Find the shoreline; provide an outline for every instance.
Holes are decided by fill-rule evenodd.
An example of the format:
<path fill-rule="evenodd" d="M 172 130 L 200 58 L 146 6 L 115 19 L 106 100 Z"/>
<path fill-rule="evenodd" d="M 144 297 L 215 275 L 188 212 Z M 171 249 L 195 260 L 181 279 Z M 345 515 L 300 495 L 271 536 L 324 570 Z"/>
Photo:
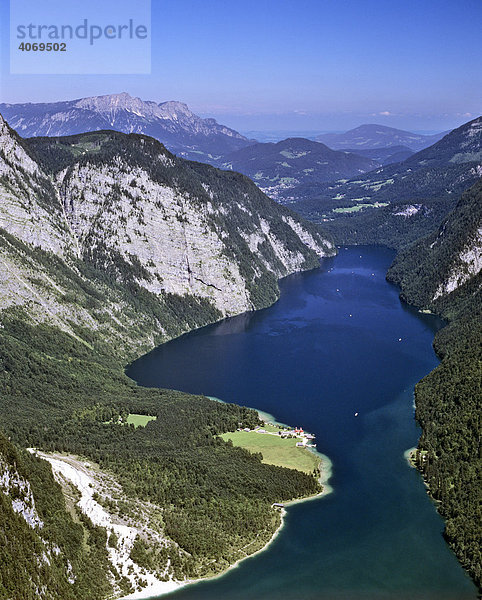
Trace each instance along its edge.
<path fill-rule="evenodd" d="M 153 600 L 178 590 L 188 585 L 192 586 L 208 581 L 212 581 L 223 577 L 238 566 L 243 562 L 267 550 L 275 541 L 285 524 L 285 518 L 287 514 L 286 508 L 302 503 L 320 499 L 334 492 L 333 487 L 328 483 L 333 473 L 333 465 L 331 461 L 327 456 L 312 448 L 305 448 L 315 454 L 320 458 L 319 469 L 320 475 L 318 480 L 323 489 L 320 493 L 304 497 L 293 499 L 282 503 L 283 507 L 280 511 L 280 523 L 266 544 L 255 552 L 239 559 L 220 573 L 214 575 L 193 580 L 187 580 L 179 582 L 159 582 L 159 590 L 154 591 L 141 590 L 117 600 Z M 279 425 L 286 426 L 286 424 L 276 421 L 273 415 L 257 409 L 252 409 L 257 411 L 261 420 Z M 210 399 L 219 402 L 224 403 L 222 399 L 212 396 L 205 396 Z M 168 585 L 171 589 L 165 589 Z"/>
<path fill-rule="evenodd" d="M 77 489 L 80 495 L 76 503 L 82 513 L 88 517 L 95 526 L 103 527 L 109 536 L 113 532 L 119 537 L 116 547 L 108 547 L 109 561 L 130 582 L 134 589 L 137 583 L 136 579 L 143 578 L 147 583 L 146 587 L 118 598 L 120 590 L 114 588 L 114 597 L 124 600 L 128 600 L 151 598 L 173 592 L 184 586 L 188 582 L 178 582 L 173 580 L 161 581 L 151 572 L 147 572 L 130 558 L 130 550 L 135 539 L 142 529 L 142 525 L 138 522 L 135 524 L 120 520 L 108 512 L 100 505 L 95 496 L 99 488 L 99 477 L 91 463 L 80 457 L 58 453 L 48 453 L 32 448 L 27 448 L 30 453 L 50 463 L 55 480 L 62 486 L 64 481 Z M 163 542 L 160 535 L 157 542 Z"/>
<path fill-rule="evenodd" d="M 415 446 L 405 450 L 403 454 L 405 459 L 409 465 L 411 467 L 418 470 L 415 464 L 414 463 L 414 456 L 417 450 L 417 446 Z"/>
<path fill-rule="evenodd" d="M 334 492 L 333 487 L 328 483 L 333 473 L 333 465 L 330 459 L 325 455 L 317 451 L 310 448 L 306 449 L 320 457 L 320 463 L 319 468 L 320 476 L 318 479 L 319 483 L 323 487 L 322 491 L 314 495 L 296 499 L 284 503 L 284 506 L 291 506 L 303 502 L 309 501 L 326 496 Z"/>
<path fill-rule="evenodd" d="M 288 507 L 304 502 L 320 499 L 333 492 L 333 488 L 328 484 L 332 474 L 332 463 L 328 457 L 319 452 L 314 448 L 305 448 L 319 457 L 318 469 L 319 473 L 318 481 L 322 487 L 322 491 L 312 495 L 281 502 L 280 519 L 279 524 L 265 544 L 254 552 L 241 557 L 221 572 L 213 575 L 197 579 L 175 580 L 164 581 L 157 579 L 154 573 L 145 573 L 131 561 L 127 551 L 138 532 L 139 525 L 122 525 L 113 519 L 95 499 L 94 493 L 96 489 L 94 479 L 94 473 L 89 463 L 79 457 L 54 453 L 47 453 L 31 448 L 30 452 L 49 462 L 57 480 L 62 479 L 67 480 L 79 490 L 81 497 L 77 504 L 84 513 L 97 525 L 116 532 L 122 542 L 127 542 L 126 550 L 123 543 L 119 551 L 110 550 L 110 561 L 123 572 L 130 564 L 138 576 L 142 576 L 147 582 L 147 586 L 125 595 L 115 597 L 119 600 L 153 600 L 174 592 L 186 586 L 220 578 L 224 576 L 233 569 L 238 567 L 240 563 L 265 551 L 273 544 L 283 528 Z M 277 423 L 272 415 L 258 411 L 260 418 L 266 422 Z M 219 398 L 211 398 L 221 402 Z M 134 578 L 130 582 L 135 585 Z"/>
<path fill-rule="evenodd" d="M 236 568 L 243 562 L 250 559 L 267 550 L 275 541 L 285 524 L 285 518 L 287 514 L 286 507 L 290 507 L 298 504 L 323 498 L 323 497 L 332 493 L 334 489 L 327 483 L 332 475 L 332 463 L 327 456 L 315 451 L 323 459 L 320 463 L 320 477 L 318 480 L 323 487 L 322 491 L 313 495 L 295 499 L 283 503 L 283 507 L 280 512 L 280 523 L 269 540 L 264 546 L 253 553 L 239 559 L 225 570 L 218 574 L 194 580 L 189 580 L 184 582 L 180 582 L 177 589 L 188 585 L 193 586 L 208 581 L 213 581 L 222 578 L 232 570 Z M 129 600 L 133 599 L 142 600 L 153 600 L 177 590 L 172 590 L 160 591 L 157 595 L 145 596 L 141 592 L 118 599 L 119 600 Z M 323 460 L 328 461 L 325 468 L 321 467 Z"/>
<path fill-rule="evenodd" d="M 237 567 L 244 561 L 254 557 L 258 554 L 268 549 L 271 544 L 275 541 L 284 525 L 284 519 L 286 512 L 284 508 L 280 511 L 280 523 L 269 540 L 264 546 L 253 553 L 239 559 L 234 563 L 228 567 L 222 572 L 217 574 L 192 580 L 163 582 L 159 581 L 158 588 L 156 591 L 156 585 L 152 586 L 151 590 L 140 590 L 127 596 L 123 596 L 116 600 L 155 600 L 161 597 L 179 590 L 187 586 L 194 586 L 201 583 L 218 579 L 224 576 Z M 293 503 L 300 501 L 321 497 L 321 493 L 317 495 L 293 501 Z"/>

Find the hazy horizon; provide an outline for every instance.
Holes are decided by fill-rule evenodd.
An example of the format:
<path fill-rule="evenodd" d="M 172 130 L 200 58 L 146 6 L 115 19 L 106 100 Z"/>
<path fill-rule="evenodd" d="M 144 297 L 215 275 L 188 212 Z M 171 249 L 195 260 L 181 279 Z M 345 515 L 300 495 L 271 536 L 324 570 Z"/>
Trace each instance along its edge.
<path fill-rule="evenodd" d="M 456 127 L 482 114 L 482 79 L 480 75 L 481 50 L 479 25 L 482 20 L 482 2 L 478 0 L 428 0 L 408 5 L 406 1 L 365 0 L 340 0 L 336 3 L 305 0 L 279 2 L 247 0 L 228 6 L 220 0 L 200 4 L 194 0 L 168 4 L 153 0 L 151 20 L 152 34 L 151 72 L 147 74 L 65 75 L 11 74 L 9 59 L 9 4 L 4 0 L 0 4 L 1 61 L 0 102 L 14 103 L 59 101 L 122 92 L 156 102 L 175 100 L 185 102 L 196 114 L 216 120 L 239 131 L 345 131 L 365 123 L 375 123 L 410 131 L 445 131 Z M 73 23 L 78 21 L 81 5 L 66 6 Z M 118 8 L 135 7 L 130 0 L 117 0 Z M 47 7 L 41 5 L 46 21 L 50 18 Z"/>
<path fill-rule="evenodd" d="M 360 116 L 357 121 L 355 116 L 345 127 L 337 127 L 327 128 L 315 125 L 321 121 L 320 115 L 304 115 L 302 121 L 300 118 L 298 127 L 289 127 L 289 114 L 284 122 L 283 115 L 251 115 L 246 118 L 237 115 L 206 113 L 199 111 L 188 105 L 191 111 L 203 118 L 214 118 L 220 123 L 236 130 L 247 137 L 257 137 L 253 134 L 258 133 L 274 140 L 282 139 L 288 137 L 300 137 L 313 138 L 324 133 L 343 133 L 365 124 L 380 125 L 423 135 L 430 135 L 452 130 L 481 115 L 463 116 L 454 122 L 453 126 L 442 126 L 435 128 L 412 127 L 397 124 L 393 122 L 389 123 L 384 123 L 382 118 L 373 115 L 364 122 Z M 13 102 L 0 99 L 0 103 L 13 104 L 63 102 L 75 101 L 82 97 L 78 96 L 69 98 L 59 97 L 53 100 L 26 100 Z M 153 101 L 160 103 L 168 101 L 141 97 L 142 101 Z M 102 94 L 92 94 L 95 96 L 116 95 L 123 92 L 115 92 Z M 139 97 L 134 93 L 129 93 L 133 97 Z M 173 101 L 185 102 L 180 98 Z M 90 96 L 85 94 L 84 98 Z"/>

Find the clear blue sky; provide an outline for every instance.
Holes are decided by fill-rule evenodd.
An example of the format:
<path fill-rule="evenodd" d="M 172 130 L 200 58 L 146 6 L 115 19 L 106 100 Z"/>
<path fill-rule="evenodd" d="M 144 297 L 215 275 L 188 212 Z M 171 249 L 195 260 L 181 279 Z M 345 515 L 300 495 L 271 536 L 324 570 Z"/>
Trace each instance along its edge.
<path fill-rule="evenodd" d="M 442 130 L 451 128 L 482 114 L 482 0 L 152 0 L 152 72 L 148 75 L 10 75 L 8 55 L 8 0 L 1 0 L 1 61 L 0 102 L 54 101 L 125 91 L 149 101 L 182 100 L 195 111 L 238 129 L 341 130 L 372 121 L 414 130 Z M 50 0 L 38 0 L 47 14 Z M 65 0 L 76 6 L 78 0 Z"/>

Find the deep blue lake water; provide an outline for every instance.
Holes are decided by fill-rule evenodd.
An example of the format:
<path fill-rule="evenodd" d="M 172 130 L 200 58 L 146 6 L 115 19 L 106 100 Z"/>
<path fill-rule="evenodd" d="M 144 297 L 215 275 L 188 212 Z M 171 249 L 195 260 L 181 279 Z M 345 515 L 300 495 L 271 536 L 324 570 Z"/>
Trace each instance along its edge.
<path fill-rule="evenodd" d="M 329 456 L 333 464 L 332 495 L 288 508 L 284 528 L 269 549 L 245 561 L 220 578 L 189 586 L 162 598 L 176 600 L 475 600 L 476 589 L 442 539 L 443 523 L 426 493 L 421 476 L 405 462 L 404 451 L 416 445 L 420 432 L 414 420 L 413 385 L 439 363 L 430 344 L 442 321 L 431 315 L 423 315 L 399 302 L 397 289 L 385 281 L 385 273 L 395 253 L 381 247 L 342 248 L 336 258 L 324 260 L 320 269 L 286 278 L 281 284 L 281 300 L 268 309 L 235 317 L 191 333 L 159 347 L 130 366 L 128 375 L 143 385 L 165 387 L 209 395 L 266 411 L 282 422 L 305 428 L 316 435 L 318 450 Z"/>

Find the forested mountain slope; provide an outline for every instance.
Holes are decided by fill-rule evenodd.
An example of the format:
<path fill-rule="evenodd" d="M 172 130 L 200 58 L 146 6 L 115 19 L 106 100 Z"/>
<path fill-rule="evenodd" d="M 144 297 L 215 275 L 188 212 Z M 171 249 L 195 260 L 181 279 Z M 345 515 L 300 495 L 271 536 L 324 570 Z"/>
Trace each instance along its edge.
<path fill-rule="evenodd" d="M 264 464 L 259 457 L 223 442 L 217 435 L 240 427 L 253 427 L 259 423 L 256 411 L 178 392 L 138 387 L 124 375 L 121 365 L 106 354 L 94 351 L 57 328 L 39 325 L 32 327 L 26 323 L 26 317 L 17 313 L 2 315 L 2 333 L 0 337 L 0 426 L 16 444 L 75 457 L 80 456 L 105 478 L 114 481 L 113 489 L 100 486 L 94 499 L 110 514 L 112 522 L 140 528 L 140 521 L 149 521 L 148 533 L 140 532 L 138 536 L 111 540 L 114 548 L 122 544 L 123 555 L 131 559 L 148 574 L 162 580 L 182 581 L 216 573 L 263 546 L 279 524 L 279 514 L 271 508 L 272 503 L 315 493 L 320 489 L 317 478 L 300 472 Z M 80 540 L 92 532 L 103 561 L 95 573 L 100 586 L 97 597 L 105 597 L 101 590 L 109 590 L 117 595 L 142 587 L 143 576 L 129 576 L 121 570 L 123 561 L 111 553 L 107 544 L 112 534 L 110 528 L 98 530 L 74 507 L 79 494 L 72 490 L 67 495 L 67 507 L 85 532 L 79 531 Z M 44 593 L 32 597 L 64 599 L 69 596 L 57 591 L 66 577 L 63 569 L 47 583 Z M 15 562 L 14 545 L 7 545 L 5 559 L 0 564 L 0 579 L 10 580 L 11 565 Z M 142 414 L 157 417 L 143 428 L 125 425 L 128 414 Z M 3 490 L 0 494 L 8 516 L 17 497 Z M 18 594 L 26 594 L 31 587 L 28 580 L 14 579 Z M 61 530 L 52 531 L 50 542 L 62 547 Z M 57 508 L 61 522 L 69 522 L 61 502 Z M 72 553 L 80 554 L 76 539 L 71 538 Z M 76 589 L 73 581 L 70 587 L 74 595 Z M 0 477 L 5 479 L 6 470 L 2 469 Z"/>
<path fill-rule="evenodd" d="M 320 183 L 345 178 L 349 178 L 375 169 L 380 163 L 370 158 L 347 152 L 339 152 L 332 150 L 323 144 L 302 138 L 289 138 L 276 143 L 265 143 L 255 144 L 228 154 L 218 164 L 223 168 L 240 172 L 248 176 L 270 197 L 285 203 L 297 198 L 297 189 L 300 185 Z"/>
<path fill-rule="evenodd" d="M 278 297 L 277 279 L 289 273 L 318 266 L 320 256 L 335 253 L 334 245 L 311 224 L 269 199 L 246 177 L 175 158 L 157 141 L 142 135 L 101 132 L 65 138 L 22 140 L 0 118 L 0 431 L 0 518 L 12 528 L 1 528 L 0 598 L 36 598 L 56 600 L 115 597 L 147 585 L 147 580 L 178 581 L 214 574 L 266 544 L 281 520 L 272 503 L 319 492 L 316 476 L 263 464 L 260 458 L 220 440 L 216 435 L 260 422 L 255 411 L 173 391 L 138 388 L 123 372 L 125 361 L 174 336 L 229 315 L 269 305 Z M 101 480 L 87 505 L 109 514 L 112 525 L 98 527 L 78 509 L 79 492 L 61 477 L 63 497 L 46 464 L 20 450 L 31 447 L 56 453 Z M 127 424 L 128 414 L 154 416 L 144 428 Z"/>
<path fill-rule="evenodd" d="M 396 146 L 385 147 L 370 149 L 358 149 L 344 148 L 343 151 L 357 154 L 361 156 L 370 158 L 376 161 L 379 165 L 383 166 L 404 161 L 415 153 L 406 146 L 398 145 Z"/>
<path fill-rule="evenodd" d="M 101 600 L 110 590 L 106 576 L 109 571 L 107 556 L 105 532 L 87 525 L 83 527 L 79 521 L 81 514 L 73 515 L 66 510 L 65 501 L 61 488 L 54 480 L 49 464 L 14 446 L 1 432 L 0 434 L 0 598 L 34 600 L 41 598 L 51 600 Z"/>
<path fill-rule="evenodd" d="M 398 247 L 411 243 L 435 229 L 443 218 L 454 206 L 461 193 L 476 182 L 482 175 L 482 116 L 452 131 L 435 144 L 417 153 L 400 163 L 389 165 L 348 181 L 340 181 L 336 183 L 298 188 L 298 194 L 304 194 L 305 198 L 292 205 L 301 214 L 314 221 L 322 223 L 335 237 L 336 243 L 351 244 L 378 243 Z"/>
<path fill-rule="evenodd" d="M 480 508 L 481 473 L 480 434 L 481 430 L 482 314 L 482 181 L 464 193 L 454 210 L 445 219 L 438 230 L 398 255 L 388 273 L 388 279 L 401 286 L 403 299 L 422 308 L 434 311 L 449 320 L 449 324 L 437 334 L 434 343 L 435 349 L 442 359 L 442 364 L 416 386 L 416 416 L 423 429 L 417 454 L 417 463 L 427 481 L 431 495 L 438 501 L 438 509 L 446 521 L 445 536 L 461 562 L 480 587 L 482 558 L 480 546 L 482 535 L 482 516 Z"/>
<path fill-rule="evenodd" d="M 297 270 L 315 267 L 319 256 L 335 253 L 333 245 L 321 235 L 318 229 L 270 200 L 247 178 L 235 173 L 226 173 L 200 163 L 191 163 L 175 157 L 154 139 L 143 136 L 101 132 L 65 138 L 36 138 L 28 141 L 43 166 L 55 179 L 69 223 L 78 240 L 81 256 L 96 266 L 125 279 L 133 278 L 151 293 L 169 292 L 179 294 L 192 294 L 207 298 L 226 316 L 268 304 L 274 300 L 268 289 L 279 278 Z"/>

